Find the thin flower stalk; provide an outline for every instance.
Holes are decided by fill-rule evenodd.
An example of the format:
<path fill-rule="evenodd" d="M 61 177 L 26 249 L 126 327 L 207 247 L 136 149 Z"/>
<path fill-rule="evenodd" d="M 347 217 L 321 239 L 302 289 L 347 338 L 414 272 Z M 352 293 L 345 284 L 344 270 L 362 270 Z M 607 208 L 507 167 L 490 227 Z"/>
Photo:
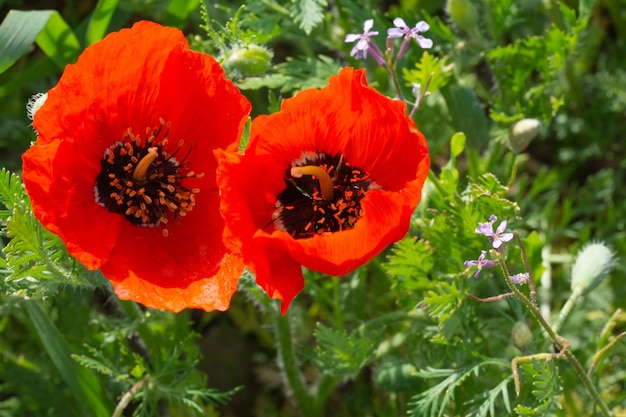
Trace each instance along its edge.
<path fill-rule="evenodd" d="M 506 283 L 518 299 L 527 307 L 529 311 L 544 330 L 545 330 L 553 344 L 562 350 L 567 344 L 564 338 L 558 335 L 543 317 L 538 309 L 509 279 L 510 275 L 505 263 L 501 258 L 499 264 L 503 273 Z M 610 417 L 611 413 L 604 401 L 582 366 L 574 354 L 568 348 L 561 353 L 572 366 L 578 377 L 585 386 L 600 409 L 603 416 Z"/>

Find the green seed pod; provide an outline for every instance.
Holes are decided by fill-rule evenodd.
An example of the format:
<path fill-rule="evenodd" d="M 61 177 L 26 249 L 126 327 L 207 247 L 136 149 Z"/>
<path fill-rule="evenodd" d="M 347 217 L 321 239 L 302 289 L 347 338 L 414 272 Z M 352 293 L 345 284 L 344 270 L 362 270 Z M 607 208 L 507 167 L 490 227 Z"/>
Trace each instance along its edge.
<path fill-rule="evenodd" d="M 512 331 L 512 341 L 513 345 L 519 349 L 520 351 L 525 352 L 532 345 L 533 339 L 532 332 L 528 326 L 524 321 L 519 321 L 514 324 Z"/>
<path fill-rule="evenodd" d="M 479 25 L 479 18 L 478 13 L 473 0 L 448 0 L 446 6 L 446 11 L 452 22 L 461 29 L 472 34 L 476 32 Z"/>
<path fill-rule="evenodd" d="M 533 139 L 537 138 L 541 124 L 537 119 L 522 119 L 515 124 L 509 134 L 507 144 L 510 150 L 515 153 L 519 153 L 523 151 Z"/>
<path fill-rule="evenodd" d="M 252 44 L 237 50 L 233 51 L 224 63 L 224 67 L 230 70 L 237 70 L 246 75 L 260 75 L 266 72 L 270 67 L 273 54 L 268 49 L 263 46 Z"/>
<path fill-rule="evenodd" d="M 585 292 L 589 292 L 599 285 L 606 276 L 610 273 L 614 266 L 615 262 L 615 253 L 602 242 L 596 242 L 587 245 L 579 252 L 572 268 L 572 275 L 571 288 L 573 292 L 579 287 Z"/>

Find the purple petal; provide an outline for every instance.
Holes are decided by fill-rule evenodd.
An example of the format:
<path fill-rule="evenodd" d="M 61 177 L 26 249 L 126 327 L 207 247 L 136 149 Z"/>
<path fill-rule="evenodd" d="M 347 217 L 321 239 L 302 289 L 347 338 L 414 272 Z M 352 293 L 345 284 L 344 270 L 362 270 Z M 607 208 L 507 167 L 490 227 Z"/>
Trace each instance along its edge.
<path fill-rule="evenodd" d="M 418 37 L 420 38 L 416 38 L 417 41 L 421 48 L 426 49 L 430 49 L 433 45 L 433 41 L 430 39 L 425 38 L 421 36 Z"/>
<path fill-rule="evenodd" d="M 496 230 L 496 234 L 499 234 L 505 231 L 508 222 L 506 221 L 508 220 L 503 220 L 497 228 Z"/>
<path fill-rule="evenodd" d="M 374 21 L 373 19 L 369 19 L 365 21 L 364 24 L 363 29 L 364 27 L 364 33 L 365 33 L 369 32 L 372 27 L 373 27 Z"/>
<path fill-rule="evenodd" d="M 368 44 L 367 40 L 363 39 L 360 39 L 356 46 L 355 46 L 357 49 L 362 51 L 367 50 L 368 46 Z"/>
<path fill-rule="evenodd" d="M 408 26 L 402 18 L 398 17 L 393 20 L 394 27 L 395 25 L 396 27 L 397 28 L 408 28 Z"/>
<path fill-rule="evenodd" d="M 362 35 L 358 34 L 347 34 L 345 40 L 345 42 L 354 42 L 359 39 L 360 39 Z"/>
<path fill-rule="evenodd" d="M 387 33 L 388 37 L 393 38 L 399 38 L 404 36 L 405 34 L 406 33 L 402 30 L 398 28 L 389 28 L 387 31 Z"/>
<path fill-rule="evenodd" d="M 504 233 L 499 236 L 500 241 L 507 242 L 513 239 L 514 235 L 513 233 Z"/>
<path fill-rule="evenodd" d="M 475 233 L 481 234 L 490 237 L 494 235 L 493 231 L 493 227 L 492 223 L 479 223 L 479 226 L 475 229 Z"/>
<path fill-rule="evenodd" d="M 428 31 L 430 27 L 428 23 L 424 21 L 419 21 L 415 26 L 415 30 L 418 32 L 423 32 Z"/>
<path fill-rule="evenodd" d="M 490 224 L 491 223 L 495 223 L 493 222 L 497 221 L 497 216 L 496 218 L 495 214 L 492 214 L 489 219 Z"/>

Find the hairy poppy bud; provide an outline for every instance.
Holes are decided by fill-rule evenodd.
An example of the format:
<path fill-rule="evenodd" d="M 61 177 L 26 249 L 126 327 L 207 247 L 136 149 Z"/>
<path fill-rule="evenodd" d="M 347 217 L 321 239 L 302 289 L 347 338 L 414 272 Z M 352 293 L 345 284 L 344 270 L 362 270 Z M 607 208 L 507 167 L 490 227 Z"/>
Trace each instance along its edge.
<path fill-rule="evenodd" d="M 518 153 L 524 150 L 532 140 L 537 137 L 541 124 L 537 119 L 522 119 L 515 124 L 509 134 L 507 145 L 513 152 Z"/>
<path fill-rule="evenodd" d="M 231 70 L 237 70 L 244 74 L 251 75 L 260 75 L 266 72 L 270 67 L 272 58 L 272 54 L 266 47 L 255 44 L 252 44 L 234 51 L 224 62 L 225 67 Z"/>
<path fill-rule="evenodd" d="M 27 112 L 29 119 L 34 120 L 34 116 L 37 111 L 41 108 L 47 99 L 49 93 L 37 93 L 32 96 L 28 101 L 26 106 Z"/>
<path fill-rule="evenodd" d="M 581 287 L 584 292 L 588 292 L 592 290 L 601 283 L 604 278 L 610 273 L 614 266 L 615 262 L 614 252 L 601 242 L 596 242 L 587 245 L 579 252 L 572 268 L 572 277 L 571 288 L 573 292 L 577 287 Z"/>
<path fill-rule="evenodd" d="M 530 329 L 527 324 L 523 321 L 517 321 L 514 325 L 512 329 L 512 333 L 511 337 L 513 345 L 519 349 L 523 352 L 527 350 L 530 346 L 533 338 L 532 333 Z"/>

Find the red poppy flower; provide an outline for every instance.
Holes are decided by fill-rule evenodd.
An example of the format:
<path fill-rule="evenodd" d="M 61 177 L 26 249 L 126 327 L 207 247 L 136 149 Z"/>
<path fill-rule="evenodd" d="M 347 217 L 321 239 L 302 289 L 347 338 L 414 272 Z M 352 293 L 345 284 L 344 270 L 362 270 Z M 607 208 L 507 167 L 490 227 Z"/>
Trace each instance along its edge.
<path fill-rule="evenodd" d="M 343 275 L 363 264 L 379 253 L 389 244 L 403 237 L 408 229 L 411 215 L 420 199 L 422 187 L 429 169 L 429 156 L 425 139 L 408 116 L 403 102 L 389 99 L 367 85 L 364 71 L 347 68 L 331 79 L 328 86 L 320 90 L 307 90 L 284 102 L 281 111 L 272 115 L 257 117 L 252 123 L 250 141 L 244 153 L 216 150 L 218 161 L 218 182 L 222 197 L 221 210 L 226 222 L 225 240 L 232 250 L 242 251 L 245 263 L 256 275 L 257 282 L 271 297 L 283 299 L 281 312 L 285 313 L 293 297 L 302 290 L 304 284 L 301 266 L 331 275 Z"/>
<path fill-rule="evenodd" d="M 119 298 L 134 300 L 151 307 L 177 311 L 187 307 L 226 310 L 244 266 L 240 258 L 227 251 L 222 242 L 223 221 L 219 213 L 219 195 L 216 183 L 214 149 L 224 148 L 238 140 L 249 114 L 250 104 L 226 77 L 220 65 L 211 56 L 191 51 L 181 31 L 148 22 L 139 22 L 130 29 L 122 30 L 87 48 L 74 65 L 67 66 L 57 86 L 50 90 L 46 102 L 35 112 L 33 124 L 38 133 L 37 143 L 23 155 L 23 177 L 35 214 L 45 227 L 60 236 L 71 254 L 89 269 L 99 269 L 111 281 Z"/>

